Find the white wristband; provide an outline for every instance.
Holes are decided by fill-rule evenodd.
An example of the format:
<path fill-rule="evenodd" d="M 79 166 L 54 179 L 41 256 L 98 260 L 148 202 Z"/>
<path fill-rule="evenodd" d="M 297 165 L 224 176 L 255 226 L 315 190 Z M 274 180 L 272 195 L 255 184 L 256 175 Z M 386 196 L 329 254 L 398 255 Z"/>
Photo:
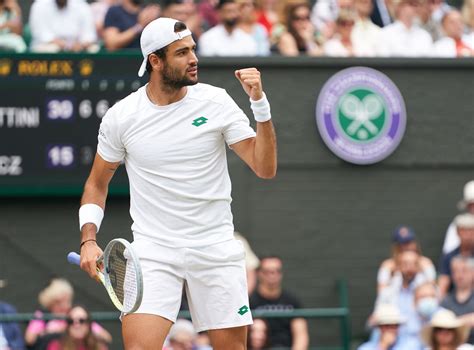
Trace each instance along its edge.
<path fill-rule="evenodd" d="M 92 223 L 96 225 L 97 229 L 97 233 L 99 231 L 104 215 L 103 209 L 99 206 L 95 204 L 85 204 L 80 207 L 79 212 L 79 219 L 80 231 L 84 225 L 88 223 Z"/>
<path fill-rule="evenodd" d="M 265 93 L 263 93 L 263 96 L 260 100 L 256 101 L 250 99 L 251 107 L 254 117 L 257 122 L 265 122 L 271 119 L 270 105 L 266 97 Z"/>

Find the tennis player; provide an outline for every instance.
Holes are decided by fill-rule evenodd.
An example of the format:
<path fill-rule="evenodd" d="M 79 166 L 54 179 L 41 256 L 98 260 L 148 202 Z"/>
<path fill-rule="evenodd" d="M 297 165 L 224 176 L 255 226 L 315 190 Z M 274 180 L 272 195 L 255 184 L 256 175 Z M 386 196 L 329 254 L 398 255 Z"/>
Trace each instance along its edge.
<path fill-rule="evenodd" d="M 144 58 L 138 74 L 149 73 L 149 83 L 113 106 L 104 116 L 99 131 L 97 153 L 90 175 L 86 183 L 79 212 L 81 232 L 81 266 L 92 278 L 96 277 L 96 259 L 103 253 L 95 241 L 102 221 L 109 182 L 120 163 L 124 160 L 129 179 L 133 240 L 132 246 L 140 259 L 144 278 L 143 302 L 137 312 L 122 316 L 122 330 L 126 349 L 161 349 L 164 340 L 179 311 L 183 286 L 186 290 L 193 323 L 197 331 L 208 331 L 214 350 L 246 349 L 246 326 L 252 323 L 248 300 L 243 245 L 232 237 L 234 232 L 231 210 L 231 187 L 226 158 L 226 144 L 261 178 L 274 178 L 277 166 L 276 138 L 271 118 L 269 103 L 262 89 L 260 72 L 254 68 L 238 69 L 234 74 L 250 98 L 250 105 L 256 120 L 256 133 L 249 125 L 249 120 L 225 90 L 198 82 L 198 60 L 195 53 L 196 44 L 184 23 L 168 18 L 158 18 L 144 28 L 141 38 L 141 48 Z"/>

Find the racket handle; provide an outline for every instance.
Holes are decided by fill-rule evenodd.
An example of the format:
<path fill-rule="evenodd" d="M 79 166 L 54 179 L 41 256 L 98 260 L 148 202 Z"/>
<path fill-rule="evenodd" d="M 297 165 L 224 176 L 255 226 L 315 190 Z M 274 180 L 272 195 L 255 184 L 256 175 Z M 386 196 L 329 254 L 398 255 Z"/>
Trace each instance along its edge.
<path fill-rule="evenodd" d="M 80 263 L 80 255 L 75 252 L 70 252 L 67 256 L 67 258 L 68 262 L 72 264 L 79 265 Z"/>

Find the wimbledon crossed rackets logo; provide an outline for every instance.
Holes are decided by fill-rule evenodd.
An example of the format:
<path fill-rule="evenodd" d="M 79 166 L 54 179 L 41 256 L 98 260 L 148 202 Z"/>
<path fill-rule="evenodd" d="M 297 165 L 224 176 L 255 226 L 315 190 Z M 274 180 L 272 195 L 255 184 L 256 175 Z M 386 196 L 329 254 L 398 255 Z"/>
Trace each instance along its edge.
<path fill-rule="evenodd" d="M 397 148 L 404 134 L 406 122 L 406 114 L 404 101 L 396 85 L 385 75 L 373 69 L 362 67 L 353 67 L 341 71 L 332 76 L 324 85 L 318 97 L 316 108 L 316 120 L 318 128 L 324 142 L 332 152 L 345 161 L 356 164 L 373 164 L 386 158 Z"/>
<path fill-rule="evenodd" d="M 383 100 L 372 91 L 365 89 L 357 89 L 342 97 L 339 104 L 339 121 L 342 129 L 347 136 L 357 141 L 366 141 L 376 138 L 380 133 L 383 128 L 385 120 L 385 106 Z"/>

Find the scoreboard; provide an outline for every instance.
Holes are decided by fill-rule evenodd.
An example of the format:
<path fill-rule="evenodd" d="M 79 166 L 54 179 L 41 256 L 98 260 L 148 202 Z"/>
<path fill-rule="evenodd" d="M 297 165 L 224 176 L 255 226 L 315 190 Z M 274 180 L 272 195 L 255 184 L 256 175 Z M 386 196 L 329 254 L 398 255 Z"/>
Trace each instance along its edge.
<path fill-rule="evenodd" d="M 110 106 L 144 84 L 146 80 L 137 78 L 137 72 L 141 61 L 140 54 L 84 55 L 0 55 L 0 196 L 21 195 L 79 195 L 89 173 L 96 151 L 98 131 L 101 119 Z M 122 165 L 114 176 L 110 188 L 110 194 L 128 194 L 128 181 Z"/>

